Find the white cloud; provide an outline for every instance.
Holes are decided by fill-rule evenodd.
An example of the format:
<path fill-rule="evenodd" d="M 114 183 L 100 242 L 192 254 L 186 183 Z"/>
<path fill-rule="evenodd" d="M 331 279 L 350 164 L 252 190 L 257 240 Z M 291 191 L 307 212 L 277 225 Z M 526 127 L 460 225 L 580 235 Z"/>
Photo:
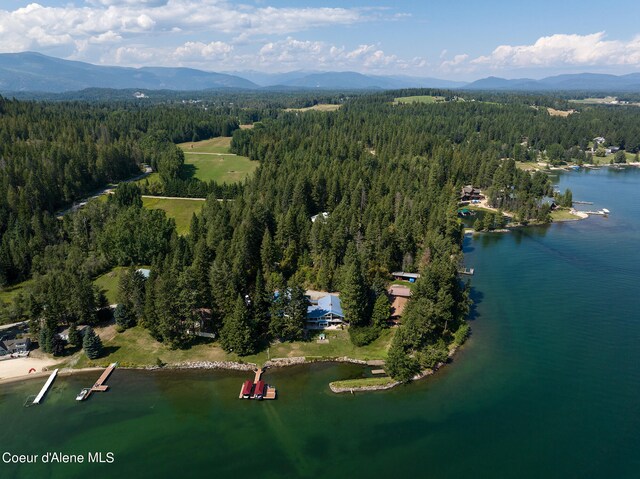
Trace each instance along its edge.
<path fill-rule="evenodd" d="M 229 55 L 233 50 L 233 46 L 224 42 L 216 41 L 207 44 L 200 42 L 187 42 L 177 47 L 151 47 L 144 45 L 132 45 L 119 47 L 101 58 L 101 64 L 120 64 L 134 66 L 143 66 L 147 65 L 160 66 L 181 66 L 218 67 L 230 59 Z M 213 66 L 210 62 L 216 62 Z"/>
<path fill-rule="evenodd" d="M 160 34 L 209 32 L 222 33 L 246 38 L 259 35 L 284 34 L 333 25 L 346 25 L 368 20 L 365 10 L 342 8 L 315 8 L 311 7 L 291 8 L 257 7 L 220 0 L 87 0 L 83 6 L 68 5 L 55 7 L 49 7 L 34 3 L 11 11 L 0 9 L 0 51 L 20 51 L 45 46 L 66 44 L 71 47 L 91 38 L 95 39 L 109 33 L 124 38 L 138 38 L 150 32 Z"/>
<path fill-rule="evenodd" d="M 534 44 L 513 46 L 509 45 L 502 45 L 498 47 L 489 55 L 478 57 L 470 62 L 475 65 L 484 65 L 492 67 L 544 67 L 565 66 L 640 65 L 640 35 L 629 41 L 606 40 L 605 32 L 598 32 L 586 35 L 570 34 L 557 34 L 539 38 Z"/>
<path fill-rule="evenodd" d="M 337 70 L 352 69 L 356 70 L 379 71 L 386 70 L 390 68 L 405 70 L 412 67 L 417 68 L 423 67 L 427 62 L 422 58 L 417 57 L 409 61 L 401 59 L 394 55 L 388 55 L 375 44 L 363 44 L 350 51 L 345 46 L 339 46 L 320 41 L 302 41 L 289 37 L 284 40 L 266 43 L 260 50 L 258 56 L 258 62 L 261 67 L 271 70 L 304 69 L 326 69 Z"/>

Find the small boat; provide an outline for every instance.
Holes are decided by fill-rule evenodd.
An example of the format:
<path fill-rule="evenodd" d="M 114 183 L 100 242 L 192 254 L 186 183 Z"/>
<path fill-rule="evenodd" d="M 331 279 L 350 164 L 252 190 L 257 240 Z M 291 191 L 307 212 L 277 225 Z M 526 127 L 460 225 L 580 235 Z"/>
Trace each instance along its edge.
<path fill-rule="evenodd" d="M 602 212 L 606 215 L 607 215 L 611 212 L 608 209 L 604 208 L 603 207 Z"/>
<path fill-rule="evenodd" d="M 80 392 L 76 397 L 76 401 L 83 401 L 87 396 L 90 390 L 90 388 L 83 388 Z"/>

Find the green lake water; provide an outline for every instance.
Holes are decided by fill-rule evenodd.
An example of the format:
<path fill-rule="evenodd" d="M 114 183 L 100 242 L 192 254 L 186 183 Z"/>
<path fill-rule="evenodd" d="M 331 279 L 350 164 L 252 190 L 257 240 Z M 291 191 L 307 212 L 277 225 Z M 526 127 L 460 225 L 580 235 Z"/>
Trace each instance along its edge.
<path fill-rule="evenodd" d="M 610 217 L 480 236 L 465 241 L 466 264 L 477 271 L 471 282 L 476 303 L 472 318 L 473 335 L 451 364 L 427 380 L 385 392 L 338 396 L 328 390 L 329 381 L 362 375 L 360 366 L 320 364 L 268 371 L 265 379 L 279 388 L 278 401 L 238 401 L 241 382 L 251 374 L 207 371 L 157 372 L 116 371 L 108 382 L 112 391 L 96 394 L 84 404 L 73 401 L 76 393 L 96 380 L 96 373 L 58 379 L 42 406 L 23 408 L 25 397 L 38 391 L 44 380 L 0 386 L 0 452 L 85 454 L 96 451 L 115 453 L 114 464 L 63 465 L 59 464 L 0 465 L 0 478 L 153 478 L 186 477 L 231 478 L 258 476 L 265 478 L 405 478 L 640 478 L 640 169 L 624 171 L 606 170 L 565 174 L 560 179 L 560 188 L 571 187 L 575 199 L 595 202 L 589 209 L 606 207 L 613 212 Z"/>

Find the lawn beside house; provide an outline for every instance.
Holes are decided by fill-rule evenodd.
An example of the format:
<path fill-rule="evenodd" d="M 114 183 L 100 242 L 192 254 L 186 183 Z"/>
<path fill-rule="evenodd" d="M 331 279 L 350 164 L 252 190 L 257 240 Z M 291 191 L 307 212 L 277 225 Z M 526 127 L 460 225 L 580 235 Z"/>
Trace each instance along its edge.
<path fill-rule="evenodd" d="M 243 357 L 227 353 L 214 341 L 199 339 L 190 348 L 173 350 L 152 338 L 148 331 L 138 326 L 118 334 L 113 326 L 103 328 L 96 328 L 102 339 L 106 354 L 97 360 L 91 361 L 81 351 L 68 359 L 67 363 L 74 368 L 83 368 L 95 366 L 104 366 L 117 361 L 124 367 L 139 367 L 156 366 L 159 359 L 168 365 L 173 365 L 190 362 L 206 362 L 229 361 L 262 364 L 271 358 L 305 357 L 309 360 L 331 359 L 341 357 L 363 360 L 384 360 L 396 329 L 386 329 L 376 341 L 364 347 L 357 347 L 352 344 L 347 330 L 324 331 L 314 334 L 309 341 L 298 341 L 290 343 L 274 343 L 267 349 L 257 354 Z M 324 333 L 328 341 L 319 343 L 317 340 L 320 333 Z"/>

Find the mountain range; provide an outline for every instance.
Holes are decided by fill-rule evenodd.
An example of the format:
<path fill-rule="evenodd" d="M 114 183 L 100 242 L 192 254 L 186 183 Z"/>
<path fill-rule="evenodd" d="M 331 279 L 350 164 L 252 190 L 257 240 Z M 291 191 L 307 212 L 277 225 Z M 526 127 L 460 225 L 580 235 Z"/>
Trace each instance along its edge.
<path fill-rule="evenodd" d="M 508 79 L 493 77 L 481 79 L 470 83 L 447 80 L 397 75 L 386 76 L 347 72 L 296 71 L 284 73 L 267 73 L 255 71 L 244 71 L 215 73 L 190 68 L 152 67 L 137 68 L 95 65 L 83 62 L 60 59 L 33 52 L 0 54 L 0 92 L 5 94 L 13 92 L 41 92 L 56 93 L 76 91 L 92 88 L 193 91 L 211 89 L 278 90 L 298 90 L 313 89 L 382 90 L 412 88 L 430 88 L 505 91 L 633 91 L 640 92 L 640 72 L 621 76 L 587 73 L 558 75 L 537 80 L 531 79 Z"/>

